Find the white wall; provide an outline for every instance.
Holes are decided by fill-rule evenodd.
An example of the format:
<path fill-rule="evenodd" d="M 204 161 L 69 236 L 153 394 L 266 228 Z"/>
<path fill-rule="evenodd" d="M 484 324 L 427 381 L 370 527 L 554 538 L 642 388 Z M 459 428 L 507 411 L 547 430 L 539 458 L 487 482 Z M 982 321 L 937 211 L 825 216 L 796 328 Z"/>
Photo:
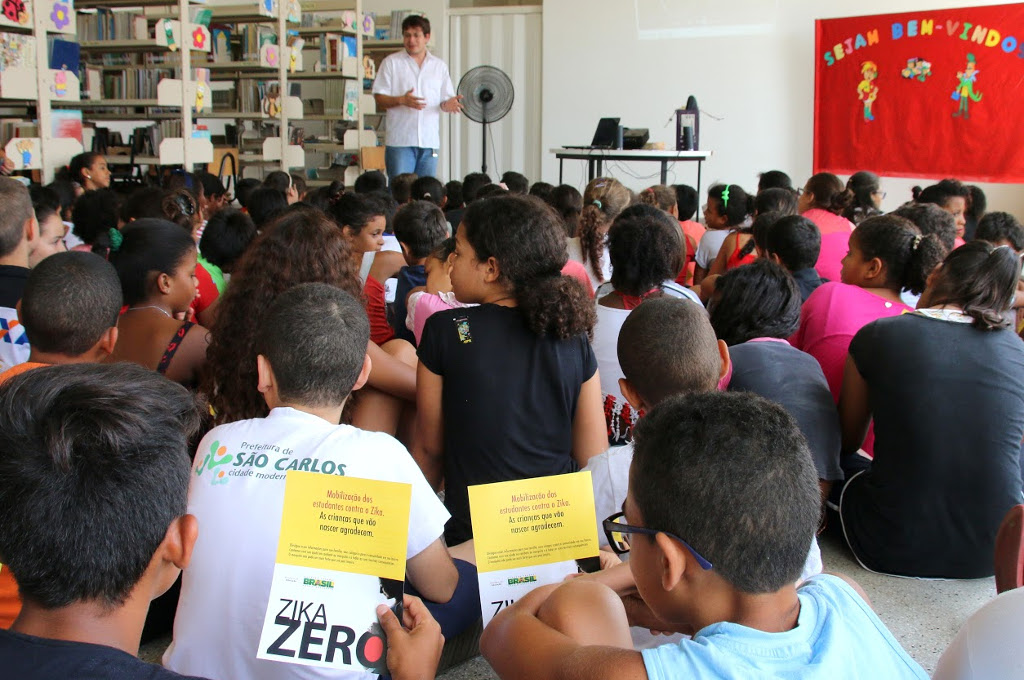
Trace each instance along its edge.
<path fill-rule="evenodd" d="M 702 110 L 700 146 L 715 153 L 704 166 L 702 193 L 713 181 L 722 180 L 755 190 L 759 171 L 782 169 L 801 185 L 811 173 L 813 143 L 814 19 L 1009 3 L 1005 0 L 837 0 L 657 0 L 549 0 L 544 3 L 543 53 L 544 61 L 542 150 L 544 154 L 543 180 L 556 183 L 559 164 L 547 150 L 565 144 L 588 144 L 599 117 L 619 116 L 625 126 L 650 128 L 651 141 L 662 141 L 674 149 L 674 109 L 682 106 L 690 93 L 696 96 Z M 647 39 L 640 37 L 636 7 L 647 8 L 668 4 L 674 12 L 717 13 L 743 5 L 754 6 L 769 20 L 762 34 L 726 36 Z M 1024 192 L 1016 185 L 979 184 L 988 195 L 989 210 L 1006 210 L 1024 218 Z M 910 187 L 919 181 L 885 178 L 882 189 L 888 193 L 883 207 L 891 210 L 910 198 Z M 583 162 L 566 160 L 565 181 L 582 189 L 587 180 Z M 668 181 L 695 184 L 695 164 L 676 164 Z M 658 182 L 657 176 L 636 180 L 617 167 L 611 173 L 635 190 Z M 655 174 L 657 165 L 635 164 L 625 168 L 637 175 Z"/>

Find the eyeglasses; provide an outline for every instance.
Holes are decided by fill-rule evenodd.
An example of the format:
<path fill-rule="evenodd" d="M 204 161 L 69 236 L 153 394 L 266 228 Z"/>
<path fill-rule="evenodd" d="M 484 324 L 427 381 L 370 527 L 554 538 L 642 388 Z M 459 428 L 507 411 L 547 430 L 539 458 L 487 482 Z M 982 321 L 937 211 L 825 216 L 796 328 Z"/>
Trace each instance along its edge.
<path fill-rule="evenodd" d="M 881 199 L 884 199 L 887 195 L 885 191 L 876 191 L 871 193 L 879 195 Z"/>
<path fill-rule="evenodd" d="M 603 527 L 610 546 L 616 554 L 621 555 L 630 552 L 629 534 L 639 534 L 653 536 L 663 533 L 671 538 L 679 541 L 689 551 L 704 570 L 712 570 L 712 564 L 691 547 L 685 540 L 671 533 L 643 527 L 638 527 L 630 525 L 625 522 L 625 513 L 619 512 L 609 517 L 603 521 Z"/>

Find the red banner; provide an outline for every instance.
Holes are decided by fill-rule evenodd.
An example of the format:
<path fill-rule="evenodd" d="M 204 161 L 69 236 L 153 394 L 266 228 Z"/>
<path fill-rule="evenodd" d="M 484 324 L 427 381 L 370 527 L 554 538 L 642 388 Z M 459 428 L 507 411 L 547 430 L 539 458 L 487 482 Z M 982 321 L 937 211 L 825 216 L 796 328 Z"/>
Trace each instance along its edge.
<path fill-rule="evenodd" d="M 1024 182 L 1024 3 L 824 20 L 816 21 L 814 170 L 845 174 L 867 169 L 885 176 L 923 178 L 954 177 L 968 181 Z"/>

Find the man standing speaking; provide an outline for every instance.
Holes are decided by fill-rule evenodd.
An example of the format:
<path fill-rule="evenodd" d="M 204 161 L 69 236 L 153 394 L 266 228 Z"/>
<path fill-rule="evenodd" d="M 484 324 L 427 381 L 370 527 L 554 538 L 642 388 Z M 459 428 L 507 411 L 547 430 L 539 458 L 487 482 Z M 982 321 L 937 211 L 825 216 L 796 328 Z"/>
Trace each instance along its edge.
<path fill-rule="evenodd" d="M 447 65 L 426 49 L 432 31 L 427 17 L 413 15 L 406 18 L 402 24 L 404 51 L 391 54 L 382 61 L 372 90 L 378 107 L 387 111 L 385 163 L 389 180 L 400 174 L 412 172 L 421 177 L 427 176 L 436 177 L 438 153 L 440 112 L 457 113 L 462 110 L 461 96 L 456 96 Z"/>

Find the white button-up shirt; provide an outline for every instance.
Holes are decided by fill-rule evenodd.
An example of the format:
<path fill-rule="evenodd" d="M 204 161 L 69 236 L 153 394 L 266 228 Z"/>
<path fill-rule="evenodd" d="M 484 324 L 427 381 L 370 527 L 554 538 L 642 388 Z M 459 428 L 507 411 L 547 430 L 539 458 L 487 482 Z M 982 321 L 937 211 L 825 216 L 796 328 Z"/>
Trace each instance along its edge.
<path fill-rule="evenodd" d="M 373 85 L 372 93 L 393 96 L 402 96 L 411 89 L 414 95 L 425 99 L 426 108 L 419 110 L 403 106 L 393 107 L 387 110 L 387 125 L 385 142 L 387 146 L 404 146 L 437 149 L 440 145 L 439 127 L 442 102 L 456 95 L 447 65 L 439 58 L 427 52 L 422 66 L 417 64 L 416 60 L 403 50 L 390 55 L 382 61 Z"/>

